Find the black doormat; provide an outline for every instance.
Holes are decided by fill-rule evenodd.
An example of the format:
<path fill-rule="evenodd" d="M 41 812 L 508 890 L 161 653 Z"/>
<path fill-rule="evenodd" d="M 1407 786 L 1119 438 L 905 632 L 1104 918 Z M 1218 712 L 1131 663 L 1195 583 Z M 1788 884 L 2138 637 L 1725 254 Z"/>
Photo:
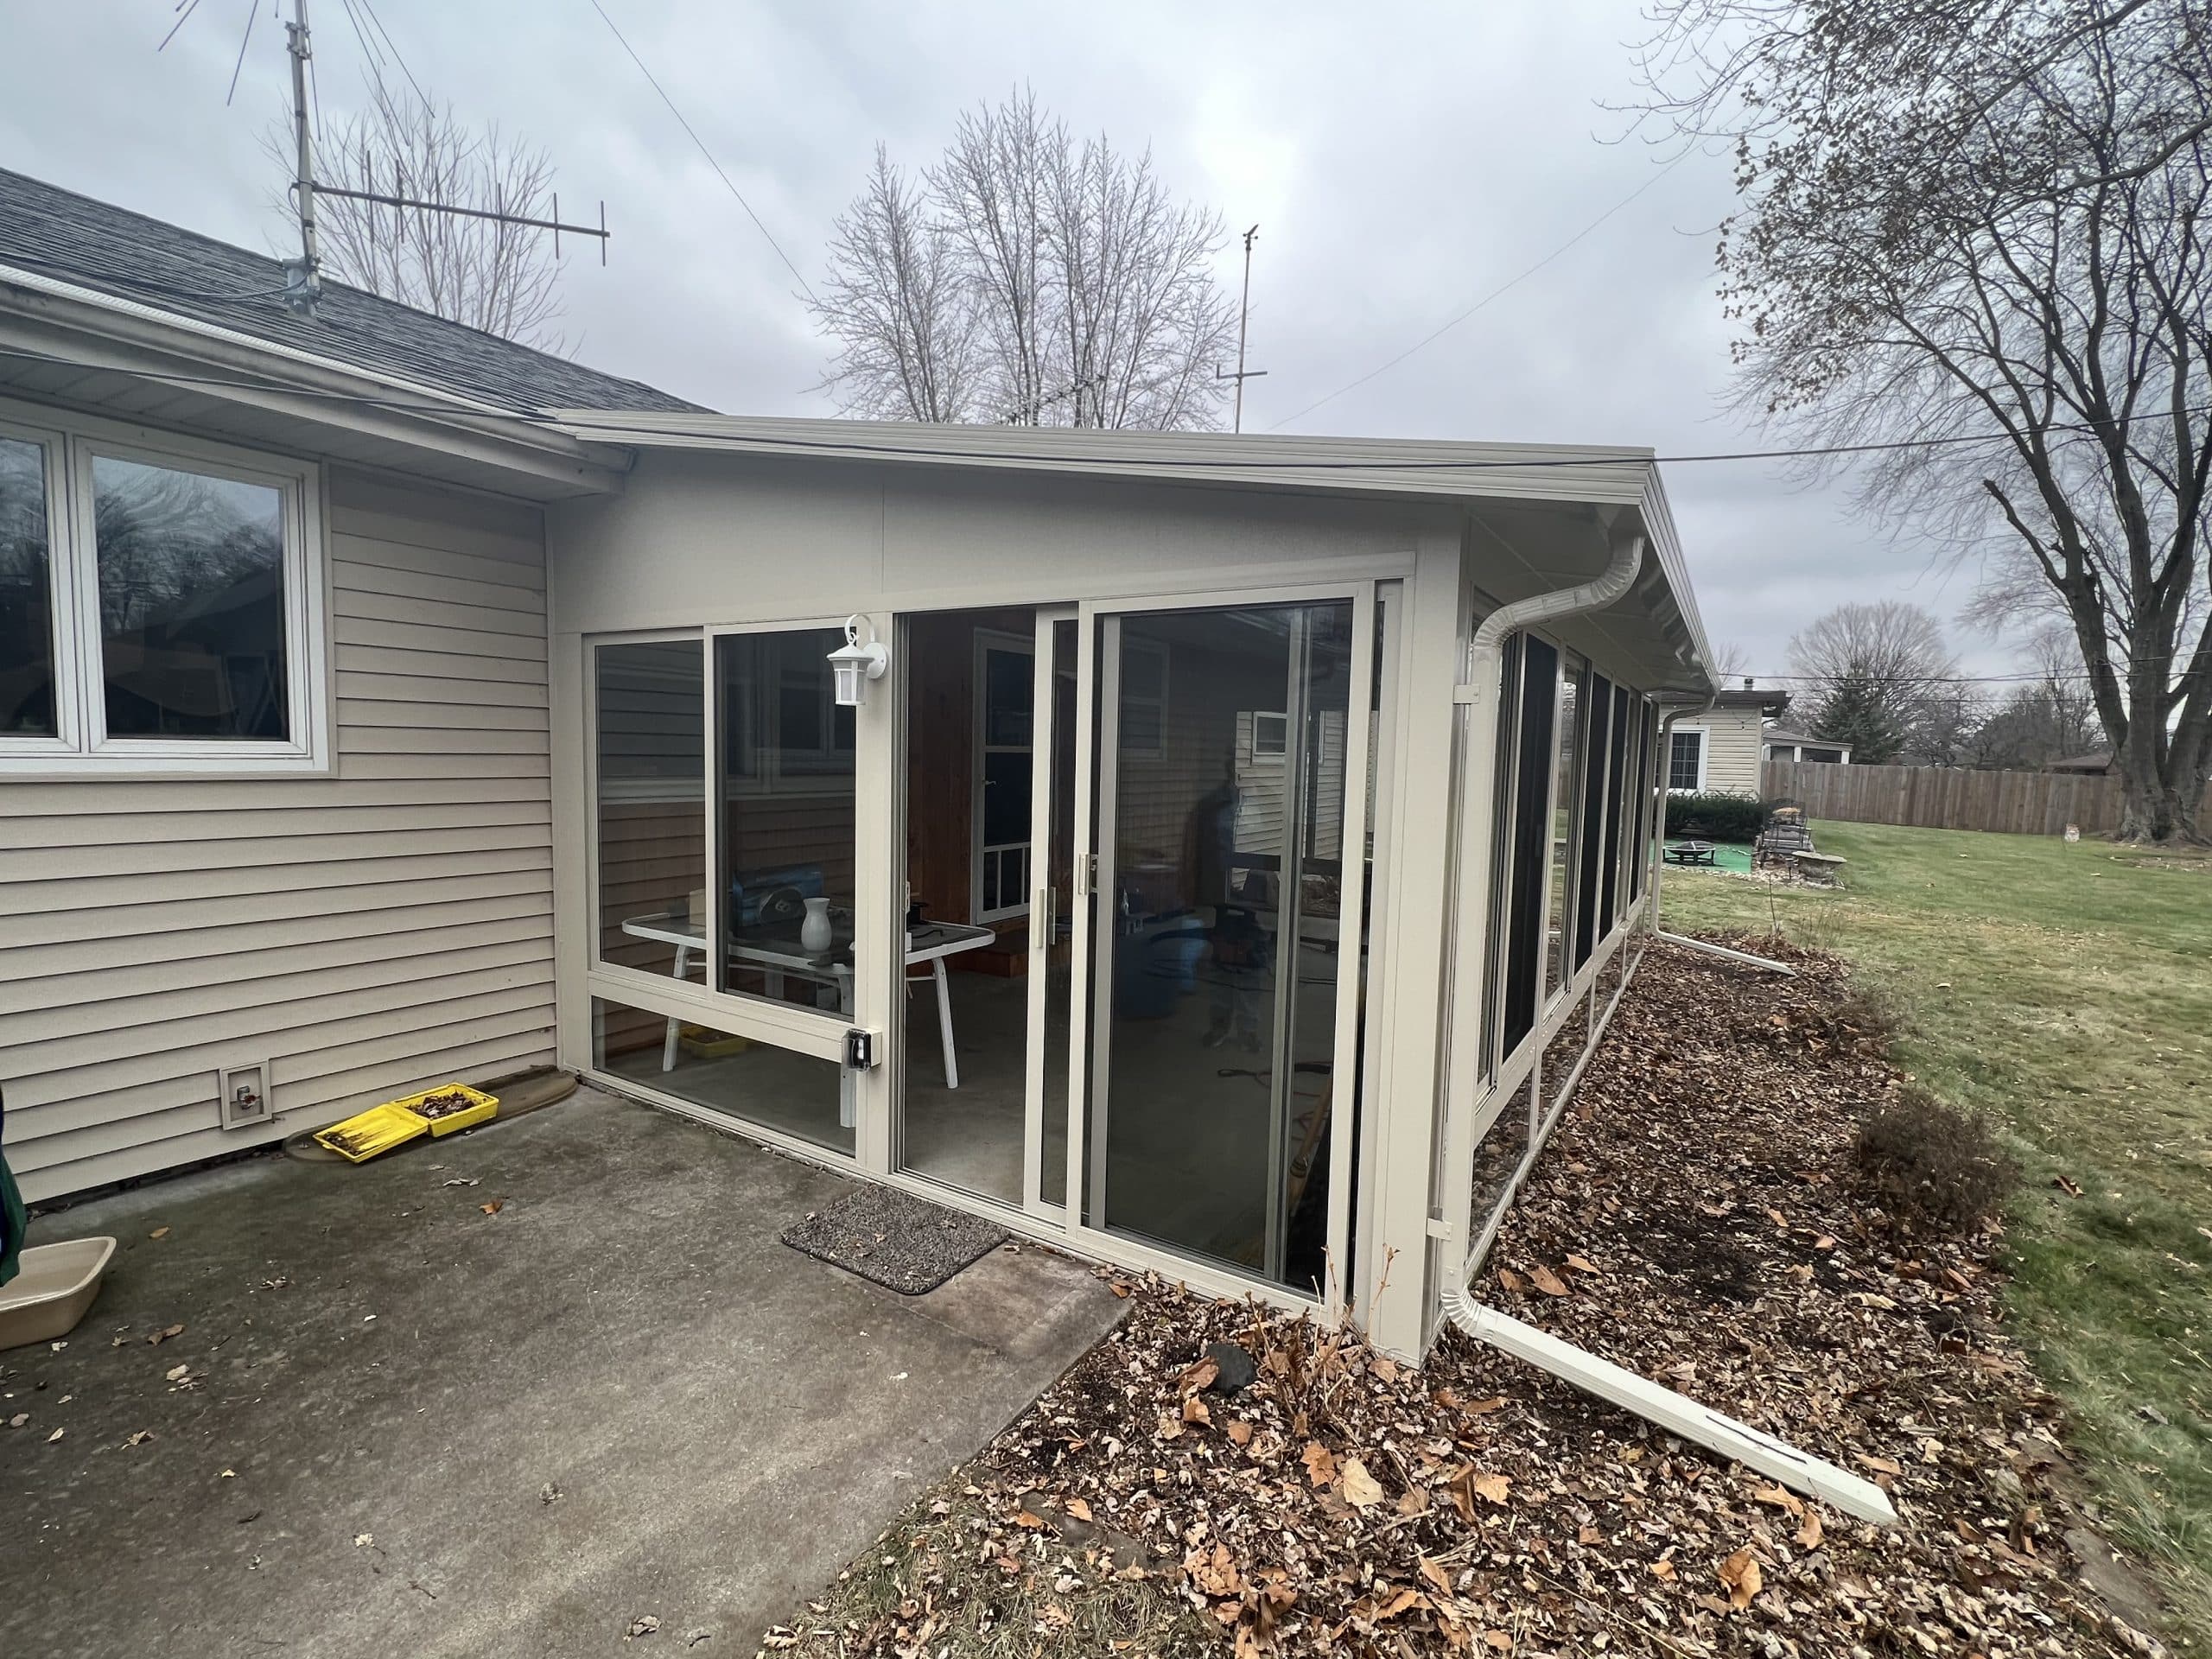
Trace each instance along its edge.
<path fill-rule="evenodd" d="M 870 1183 L 785 1229 L 780 1237 L 786 1245 L 902 1294 L 916 1296 L 933 1289 L 1010 1237 L 1007 1230 L 995 1223 L 938 1205 L 896 1190 Z"/>

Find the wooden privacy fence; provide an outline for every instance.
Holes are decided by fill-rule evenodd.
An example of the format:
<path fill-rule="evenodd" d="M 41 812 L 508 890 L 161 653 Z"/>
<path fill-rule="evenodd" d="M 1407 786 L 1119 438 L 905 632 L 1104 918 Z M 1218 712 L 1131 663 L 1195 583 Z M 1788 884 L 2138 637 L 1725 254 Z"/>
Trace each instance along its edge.
<path fill-rule="evenodd" d="M 1761 795 L 1766 799 L 1788 798 L 1802 804 L 1808 818 L 2022 834 L 2061 835 L 2070 822 L 2085 835 L 2113 833 L 2120 825 L 2123 793 L 2119 778 L 2043 772 L 1768 760 L 1762 764 Z M 2206 812 L 2212 816 L 2212 787 L 2207 790 Z"/>

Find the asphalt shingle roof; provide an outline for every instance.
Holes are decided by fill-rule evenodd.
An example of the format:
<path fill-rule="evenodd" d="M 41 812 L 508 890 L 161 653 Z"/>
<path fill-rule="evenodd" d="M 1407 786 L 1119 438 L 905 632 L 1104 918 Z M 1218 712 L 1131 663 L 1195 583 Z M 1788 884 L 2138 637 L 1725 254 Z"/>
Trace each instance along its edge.
<path fill-rule="evenodd" d="M 285 283 L 284 263 L 0 168 L 0 263 L 346 364 L 514 410 L 697 410 L 702 407 L 633 380 L 615 377 L 325 278 L 315 317 L 302 317 L 269 295 Z"/>

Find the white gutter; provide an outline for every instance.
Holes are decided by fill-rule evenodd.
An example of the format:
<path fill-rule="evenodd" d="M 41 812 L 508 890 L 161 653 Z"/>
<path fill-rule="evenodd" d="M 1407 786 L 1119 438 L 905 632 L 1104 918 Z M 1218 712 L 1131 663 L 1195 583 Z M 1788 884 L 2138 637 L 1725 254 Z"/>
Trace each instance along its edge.
<path fill-rule="evenodd" d="M 1649 926 L 1656 938 L 1669 944 L 1789 976 L 1796 976 L 1796 969 L 1786 963 L 1666 931 L 1660 927 L 1660 890 L 1664 867 L 1664 808 L 1662 804 L 1659 832 L 1648 855 L 1651 860 L 1648 885 L 1649 892 Z M 1655 764 L 1659 769 L 1662 793 L 1675 721 L 1684 715 L 1700 715 L 1710 711 L 1717 703 L 1717 692 L 1700 704 L 1671 707 L 1662 720 Z"/>
<path fill-rule="evenodd" d="M 1447 1279 L 1443 1294 L 1444 1310 L 1454 1324 L 1478 1341 L 1506 1352 L 1664 1429 L 1861 1520 L 1884 1525 L 1896 1525 L 1898 1518 L 1888 1497 L 1879 1487 L 1834 1465 L 1804 1453 L 1794 1446 L 1499 1312 L 1474 1302 L 1455 1274 Z"/>

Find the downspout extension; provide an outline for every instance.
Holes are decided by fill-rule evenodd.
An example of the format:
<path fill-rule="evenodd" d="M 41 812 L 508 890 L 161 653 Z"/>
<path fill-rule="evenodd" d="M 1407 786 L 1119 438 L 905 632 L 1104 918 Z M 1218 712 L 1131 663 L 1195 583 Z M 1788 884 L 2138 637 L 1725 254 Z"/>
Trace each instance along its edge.
<path fill-rule="evenodd" d="M 1454 1325 L 1478 1342 L 1508 1353 L 1589 1394 L 1654 1423 L 1665 1431 L 1738 1462 L 1859 1520 L 1886 1526 L 1896 1526 L 1898 1517 L 1887 1495 L 1873 1484 L 1544 1332 L 1473 1301 L 1454 1275 L 1444 1287 L 1443 1306 Z"/>

